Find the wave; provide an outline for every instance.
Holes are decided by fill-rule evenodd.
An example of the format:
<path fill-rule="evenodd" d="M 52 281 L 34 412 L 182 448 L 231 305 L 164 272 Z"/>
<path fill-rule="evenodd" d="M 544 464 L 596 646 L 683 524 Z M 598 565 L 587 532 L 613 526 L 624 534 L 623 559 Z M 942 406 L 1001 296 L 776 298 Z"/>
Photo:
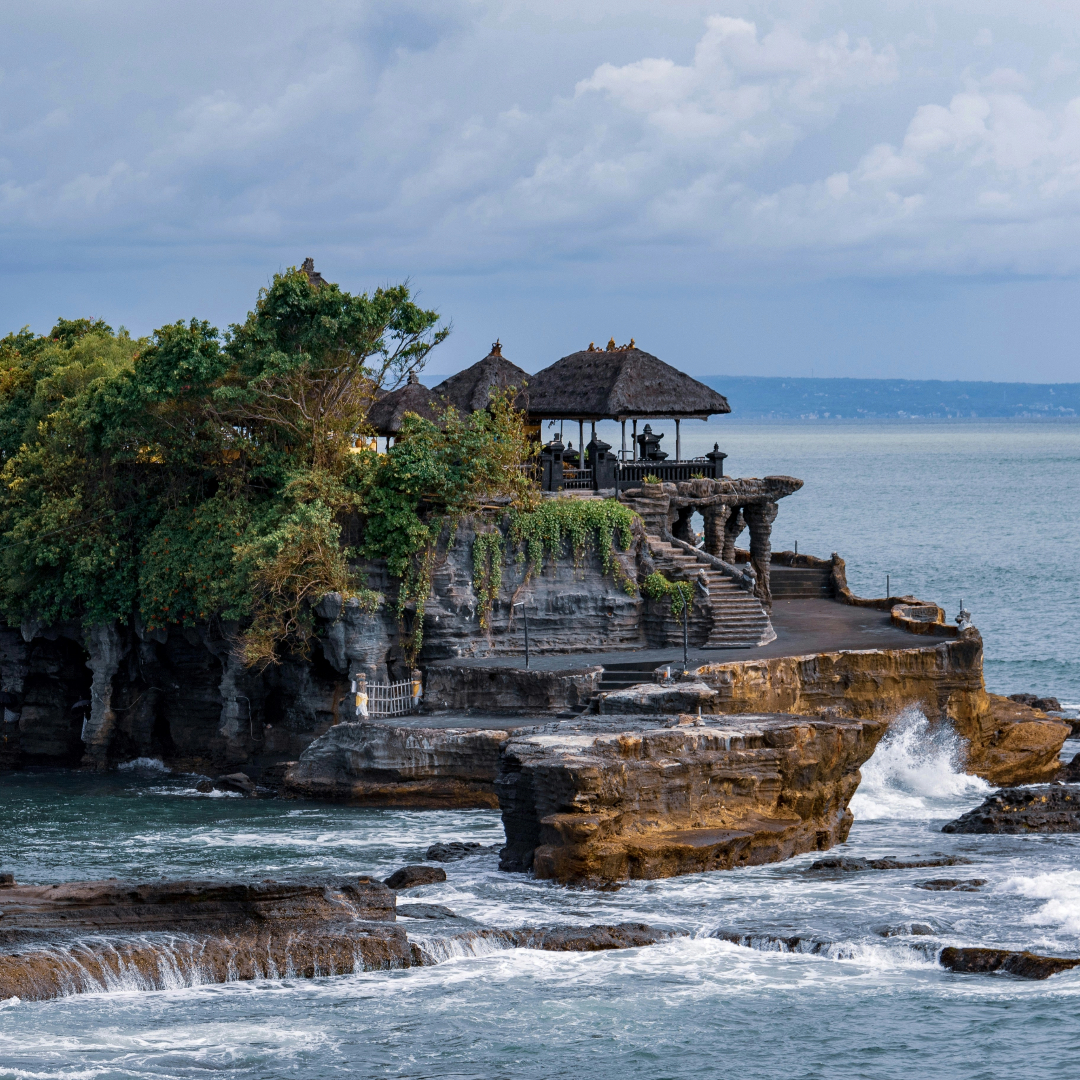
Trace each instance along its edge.
<path fill-rule="evenodd" d="M 171 771 L 160 758 L 140 757 L 126 762 L 119 763 L 116 768 L 120 771 L 138 771 L 164 773 L 170 773 Z"/>
<path fill-rule="evenodd" d="M 1019 876 L 1008 878 L 995 891 L 1000 894 L 1009 894 L 1031 899 L 1047 901 L 1037 910 L 1024 916 L 1024 922 L 1030 925 L 1057 927 L 1071 934 L 1080 934 L 1080 870 L 1046 872 L 1029 877 Z"/>
<path fill-rule="evenodd" d="M 872 756 L 862 768 L 862 780 L 849 805 L 853 815 L 860 820 L 951 818 L 962 808 L 975 804 L 991 790 L 991 786 L 980 778 L 963 773 L 959 768 L 964 752 L 963 741 L 955 732 L 943 725 L 933 729 L 922 711 L 913 707 L 903 711 L 893 722 Z"/>

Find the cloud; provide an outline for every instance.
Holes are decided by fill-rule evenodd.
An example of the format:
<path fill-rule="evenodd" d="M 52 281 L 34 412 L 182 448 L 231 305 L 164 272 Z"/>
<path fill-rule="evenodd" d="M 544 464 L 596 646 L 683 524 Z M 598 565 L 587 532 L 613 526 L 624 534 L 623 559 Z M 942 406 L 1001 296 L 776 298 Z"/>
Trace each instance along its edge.
<path fill-rule="evenodd" d="M 945 23 L 926 20 L 915 2 L 867 21 L 862 7 L 744 0 L 727 11 L 691 4 L 661 13 L 654 6 L 586 0 L 571 6 L 518 0 L 351 4 L 343 0 L 300 11 L 280 0 L 220 6 L 193 1 L 186 20 L 116 0 L 95 7 L 56 2 L 21 16 L 0 85 L 7 107 L 0 117 L 0 236 L 19 259 L 29 252 L 157 247 L 177 254 L 232 242 L 251 250 L 319 241 L 392 272 L 488 272 L 493 265 L 547 271 L 584 262 L 719 280 L 726 275 L 1072 273 L 1079 269 L 1080 98 L 1075 95 L 1076 54 L 1065 17 L 1047 0 L 1040 28 L 1014 49 L 1010 5 L 960 4 Z"/>

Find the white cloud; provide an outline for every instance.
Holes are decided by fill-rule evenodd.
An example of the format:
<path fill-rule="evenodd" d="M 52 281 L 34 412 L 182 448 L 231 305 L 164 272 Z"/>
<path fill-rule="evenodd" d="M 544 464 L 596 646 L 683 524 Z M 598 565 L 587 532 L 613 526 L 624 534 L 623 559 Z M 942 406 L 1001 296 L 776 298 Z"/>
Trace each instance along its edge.
<path fill-rule="evenodd" d="M 486 0 L 449 5 L 333 3 L 301 13 L 282 2 L 204 8 L 199 35 L 179 23 L 166 30 L 133 17 L 134 7 L 113 0 L 114 21 L 57 42 L 50 24 L 26 16 L 19 63 L 5 63 L 3 93 L 12 106 L 0 115 L 0 227 L 10 250 L 42 239 L 198 245 L 226 240 L 271 246 L 316 237 L 410 271 L 474 269 L 504 262 L 546 269 L 567 258 L 617 262 L 651 249 L 668 253 L 687 275 L 769 273 L 1072 272 L 1080 268 L 1080 102 L 1073 85 L 1078 53 L 1066 18 L 1047 0 L 1040 35 L 1013 49 L 1010 4 L 969 3 L 935 22 L 914 2 L 872 19 L 864 37 L 865 7 L 740 0 L 737 11 L 586 0 L 572 5 Z"/>

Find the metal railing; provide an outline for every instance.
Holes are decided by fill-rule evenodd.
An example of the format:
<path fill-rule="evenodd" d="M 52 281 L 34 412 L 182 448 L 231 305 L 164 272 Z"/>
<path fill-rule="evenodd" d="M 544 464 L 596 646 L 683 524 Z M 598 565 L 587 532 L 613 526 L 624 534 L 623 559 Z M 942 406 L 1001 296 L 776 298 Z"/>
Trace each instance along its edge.
<path fill-rule="evenodd" d="M 408 715 L 418 710 L 422 695 L 422 684 L 420 672 L 414 671 L 411 678 L 400 682 L 385 684 L 368 684 L 365 674 L 358 674 L 353 681 L 352 687 L 355 698 L 355 709 L 357 717 L 362 719 L 391 717 Z"/>

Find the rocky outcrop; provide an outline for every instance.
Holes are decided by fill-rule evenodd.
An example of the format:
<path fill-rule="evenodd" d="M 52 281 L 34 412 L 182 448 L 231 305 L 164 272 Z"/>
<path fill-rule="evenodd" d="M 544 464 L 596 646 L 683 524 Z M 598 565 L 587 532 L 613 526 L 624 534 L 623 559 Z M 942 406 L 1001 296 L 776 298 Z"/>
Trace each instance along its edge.
<path fill-rule="evenodd" d="M 507 729 L 402 727 L 389 724 L 348 722 L 336 725 L 309 746 L 300 759 L 286 771 L 284 789 L 289 795 L 346 802 L 356 805 L 396 805 L 423 808 L 494 808 L 499 805 L 494 786 L 502 743 L 510 736 Z"/>
<path fill-rule="evenodd" d="M 888 856 L 878 859 L 870 859 L 848 856 L 833 856 L 815 861 L 809 868 L 810 872 L 827 871 L 847 873 L 871 870 L 897 870 L 970 864 L 971 860 L 965 857 L 933 854 L 928 856 L 903 858 Z"/>
<path fill-rule="evenodd" d="M 290 973 L 302 977 L 409 965 L 414 957 L 404 931 L 394 925 L 394 894 L 379 882 L 352 880 L 244 883 L 211 881 L 133 883 L 108 881 L 13 887 L 2 890 L 4 918 L 0 922 L 0 996 L 38 1000 L 63 994 L 124 988 L 152 989 Z"/>
<path fill-rule="evenodd" d="M 809 715 L 828 714 L 861 718 L 892 718 L 911 706 L 919 708 L 933 723 L 947 723 L 968 741 L 967 770 L 995 784 L 1032 783 L 1052 779 L 1059 767 L 1058 756 L 1070 726 L 1024 705 L 984 691 L 981 635 L 970 627 L 953 640 L 911 649 L 850 650 L 706 665 L 697 669 L 692 676 L 718 692 L 712 710 L 727 713 L 786 712 Z"/>
<path fill-rule="evenodd" d="M 0 999 L 42 1000 L 71 994 L 121 990 L 152 990 L 265 977 L 305 978 L 433 964 L 451 954 L 453 943 L 571 952 L 640 947 L 668 939 L 672 933 L 637 923 L 587 926 L 464 930 L 439 938 L 424 937 L 410 942 L 404 926 L 396 924 L 396 895 L 384 885 L 364 878 L 283 882 L 162 881 L 149 883 L 109 881 L 6 887 L 0 891 Z M 416 904 L 402 910 L 411 919 L 463 921 L 441 906 Z"/>
<path fill-rule="evenodd" d="M 445 870 L 441 868 L 422 865 L 410 865 L 401 868 L 385 880 L 384 884 L 390 889 L 396 892 L 421 886 L 445 881 L 447 877 Z"/>
<path fill-rule="evenodd" d="M 939 963 L 948 970 L 964 973 L 983 973 L 1002 972 L 1022 978 L 1041 980 L 1060 972 L 1080 965 L 1080 958 L 1068 958 L 1041 956 L 1030 952 L 987 948 L 967 948 L 947 947 L 939 954 Z"/>
<path fill-rule="evenodd" d="M 1035 787 L 1006 789 L 993 793 L 982 804 L 942 827 L 942 833 L 995 833 L 1014 834 L 1037 833 L 1080 833 L 1080 785 L 1055 784 Z"/>
<path fill-rule="evenodd" d="M 872 753 L 887 725 L 884 721 L 825 720 L 785 716 L 751 716 L 738 718 L 687 718 L 671 727 L 656 726 L 651 718 L 637 725 L 579 721 L 512 736 L 506 744 L 497 783 L 507 841 L 500 862 L 501 869 L 526 871 L 564 883 L 601 885 L 631 878 L 654 878 L 777 861 L 801 852 L 825 849 L 845 840 L 853 818 L 846 807 L 859 781 L 859 767 Z"/>

